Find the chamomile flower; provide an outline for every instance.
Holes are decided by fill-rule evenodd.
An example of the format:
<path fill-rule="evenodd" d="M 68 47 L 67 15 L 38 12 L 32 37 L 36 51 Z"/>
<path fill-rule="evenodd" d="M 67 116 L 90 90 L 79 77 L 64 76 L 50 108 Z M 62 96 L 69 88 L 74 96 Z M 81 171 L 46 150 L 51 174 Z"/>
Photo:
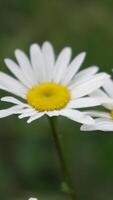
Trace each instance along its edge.
<path fill-rule="evenodd" d="M 85 112 L 85 114 L 87 114 L 95 118 L 95 124 L 91 125 L 82 125 L 81 128 L 82 131 L 92 131 L 96 130 L 105 131 L 113 131 L 113 81 L 112 79 L 108 79 L 104 85 L 103 86 L 103 90 L 99 89 L 91 94 L 92 97 L 100 99 L 104 99 L 103 103 L 103 107 L 107 110 L 105 112 L 99 111 L 93 111 Z"/>
<path fill-rule="evenodd" d="M 108 77 L 107 73 L 101 73 L 97 74 L 99 67 L 93 66 L 78 72 L 80 67 L 85 59 L 86 54 L 87 53 L 83 52 L 78 55 L 70 62 L 71 56 L 71 47 L 65 47 L 60 53 L 56 59 L 52 45 L 48 42 L 44 42 L 41 48 L 38 44 L 32 44 L 30 47 L 30 60 L 22 50 L 17 49 L 15 52 L 17 63 L 10 59 L 9 58 L 5 59 L 5 63 L 9 69 L 15 77 L 15 78 L 0 71 L 0 89 L 4 90 L 8 92 L 21 98 L 21 100 L 13 96 L 5 96 L 0 100 L 14 104 L 12 107 L 0 111 L 0 118 L 8 116 L 14 114 L 18 114 L 20 119 L 23 118 L 28 117 L 27 123 L 29 123 L 41 117 L 46 114 L 50 117 L 59 115 L 64 116 L 79 123 L 90 124 L 94 123 L 94 121 L 91 117 L 86 115 L 80 111 L 75 109 L 95 106 L 100 105 L 100 101 L 96 98 L 88 97 L 89 94 L 97 89 L 102 86 Z"/>

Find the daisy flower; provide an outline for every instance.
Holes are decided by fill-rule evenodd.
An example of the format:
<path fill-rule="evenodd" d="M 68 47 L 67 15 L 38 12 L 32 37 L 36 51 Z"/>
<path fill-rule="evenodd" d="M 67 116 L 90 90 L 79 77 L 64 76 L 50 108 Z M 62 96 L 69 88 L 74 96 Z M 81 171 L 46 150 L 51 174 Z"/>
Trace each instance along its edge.
<path fill-rule="evenodd" d="M 112 79 L 108 79 L 104 85 L 103 86 L 103 90 L 99 89 L 91 94 L 91 96 L 98 99 L 102 99 L 102 98 L 106 100 L 104 101 L 103 102 L 103 106 L 107 111 L 104 112 L 100 111 L 93 111 L 85 112 L 85 114 L 87 114 L 95 118 L 95 124 L 91 125 L 82 125 L 81 128 L 82 131 L 92 131 L 96 130 L 105 131 L 113 131 L 113 81 Z"/>
<path fill-rule="evenodd" d="M 38 44 L 32 44 L 30 47 L 30 60 L 22 50 L 17 49 L 15 52 L 17 63 L 12 60 L 8 58 L 5 59 L 5 64 L 15 77 L 13 77 L 2 72 L 0 72 L 0 89 L 4 90 L 8 92 L 21 98 L 21 100 L 13 96 L 5 96 L 0 100 L 11 103 L 14 105 L 11 107 L 0 111 L 0 118 L 2 118 L 14 114 L 18 114 L 20 119 L 23 118 L 28 117 L 27 123 L 29 123 L 41 117 L 46 114 L 50 117 L 59 115 L 64 116 L 70 119 L 80 123 L 91 124 L 95 122 L 91 117 L 86 115 L 80 111 L 75 109 L 95 106 L 100 105 L 100 101 L 98 99 L 91 97 L 87 97 L 90 93 L 101 87 L 109 76 L 105 73 L 97 73 L 99 67 L 93 66 L 78 72 L 80 67 L 85 59 L 86 54 L 87 53 L 83 52 L 78 55 L 70 62 L 71 56 L 71 47 L 65 47 L 60 53 L 56 59 L 52 45 L 48 42 L 44 42 L 41 48 Z"/>

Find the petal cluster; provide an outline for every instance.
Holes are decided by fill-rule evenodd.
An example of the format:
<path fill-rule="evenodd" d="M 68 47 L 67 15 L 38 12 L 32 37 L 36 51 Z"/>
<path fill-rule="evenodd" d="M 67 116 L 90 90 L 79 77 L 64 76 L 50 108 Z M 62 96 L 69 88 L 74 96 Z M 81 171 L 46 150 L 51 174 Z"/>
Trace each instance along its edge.
<path fill-rule="evenodd" d="M 102 89 L 99 89 L 92 93 L 91 96 L 98 99 L 102 102 L 102 106 L 104 107 L 105 111 L 96 111 L 94 110 L 85 112 L 85 114 L 87 114 L 95 118 L 95 123 L 92 125 L 82 125 L 81 128 L 82 131 L 92 131 L 96 130 L 105 131 L 113 131 L 113 81 L 112 79 L 108 79 L 105 84 L 104 84 Z"/>
<path fill-rule="evenodd" d="M 30 58 L 21 50 L 17 49 L 15 52 L 16 62 L 8 58 L 5 59 L 5 63 L 7 67 L 13 75 L 13 76 L 0 72 L 0 89 L 4 90 L 12 94 L 11 96 L 2 97 L 1 101 L 12 103 L 12 106 L 7 109 L 0 110 L 0 118 L 12 115 L 13 114 L 17 114 L 20 119 L 27 117 L 27 122 L 29 123 L 41 117 L 46 114 L 50 117 L 60 115 L 68 118 L 75 121 L 87 125 L 91 125 L 95 123 L 91 115 L 87 111 L 86 113 L 77 109 L 99 106 L 101 103 L 100 99 L 95 96 L 88 96 L 92 93 L 104 85 L 106 81 L 110 76 L 105 73 L 98 73 L 98 66 L 91 66 L 87 68 L 80 71 L 80 68 L 85 58 L 86 54 L 87 53 L 83 52 L 78 55 L 71 61 L 71 47 L 64 47 L 56 58 L 52 44 L 48 42 L 44 42 L 41 47 L 37 44 L 32 44 L 30 47 Z M 70 93 L 71 98 L 67 104 L 62 109 L 48 110 L 41 111 L 32 106 L 27 102 L 26 95 L 30 89 L 31 89 L 35 86 L 46 82 L 59 84 L 66 87 Z M 21 100 L 18 99 L 20 96 Z"/>

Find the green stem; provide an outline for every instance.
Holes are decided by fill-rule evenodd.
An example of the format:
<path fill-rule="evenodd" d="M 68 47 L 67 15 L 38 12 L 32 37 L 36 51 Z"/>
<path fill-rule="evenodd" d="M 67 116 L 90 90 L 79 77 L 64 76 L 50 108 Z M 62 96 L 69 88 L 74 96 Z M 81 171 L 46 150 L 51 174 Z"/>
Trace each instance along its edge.
<path fill-rule="evenodd" d="M 64 182 L 63 181 L 64 185 L 64 188 L 66 192 L 67 193 L 69 194 L 72 199 L 72 200 L 76 200 L 77 199 L 75 193 L 75 189 L 69 173 L 67 166 L 65 162 L 65 161 L 62 150 L 60 143 L 59 138 L 57 134 L 55 124 L 56 126 L 56 117 L 48 117 L 49 121 L 52 131 L 52 132 L 54 143 L 56 147 L 57 152 L 59 157 L 60 162 L 62 171 L 63 172 Z"/>

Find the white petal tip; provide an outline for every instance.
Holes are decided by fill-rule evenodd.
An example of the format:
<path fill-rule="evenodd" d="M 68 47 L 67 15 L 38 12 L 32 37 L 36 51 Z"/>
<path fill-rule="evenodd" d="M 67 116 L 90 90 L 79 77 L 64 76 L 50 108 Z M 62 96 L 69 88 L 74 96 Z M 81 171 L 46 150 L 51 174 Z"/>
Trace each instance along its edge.
<path fill-rule="evenodd" d="M 20 53 L 21 50 L 17 49 L 15 51 L 15 55 L 19 53 Z"/>
<path fill-rule="evenodd" d="M 91 68 L 97 70 L 95 71 L 99 71 L 99 66 L 94 65 L 92 66 L 91 67 Z"/>
<path fill-rule="evenodd" d="M 27 123 L 30 124 L 31 122 L 31 120 L 27 120 Z"/>
<path fill-rule="evenodd" d="M 37 46 L 39 49 L 39 45 L 37 43 L 33 43 L 32 45 L 31 43 L 30 49 L 35 48 L 37 49 Z"/>
<path fill-rule="evenodd" d="M 4 61 L 6 64 L 9 63 L 10 59 L 9 58 L 5 58 Z"/>
<path fill-rule="evenodd" d="M 65 47 L 65 50 L 70 52 L 71 55 L 72 50 L 70 46 L 66 46 L 68 47 Z"/>
<path fill-rule="evenodd" d="M 81 52 L 81 56 L 86 57 L 87 53 L 84 51 L 85 52 Z"/>
<path fill-rule="evenodd" d="M 5 101 L 5 97 L 2 97 L 0 100 L 3 101 Z"/>
<path fill-rule="evenodd" d="M 27 199 L 30 200 L 39 200 L 36 198 L 30 197 L 32 198 Z"/>
<path fill-rule="evenodd" d="M 82 125 L 80 128 L 81 131 L 88 131 L 88 125 Z"/>
<path fill-rule="evenodd" d="M 21 115 L 17 117 L 20 119 L 22 119 Z"/>
<path fill-rule="evenodd" d="M 46 41 L 42 43 L 44 44 L 42 45 L 50 45 L 52 44 L 48 41 Z"/>
<path fill-rule="evenodd" d="M 87 54 L 86 52 L 82 52 L 78 54 L 79 59 L 81 60 L 82 58 L 83 62 Z"/>

